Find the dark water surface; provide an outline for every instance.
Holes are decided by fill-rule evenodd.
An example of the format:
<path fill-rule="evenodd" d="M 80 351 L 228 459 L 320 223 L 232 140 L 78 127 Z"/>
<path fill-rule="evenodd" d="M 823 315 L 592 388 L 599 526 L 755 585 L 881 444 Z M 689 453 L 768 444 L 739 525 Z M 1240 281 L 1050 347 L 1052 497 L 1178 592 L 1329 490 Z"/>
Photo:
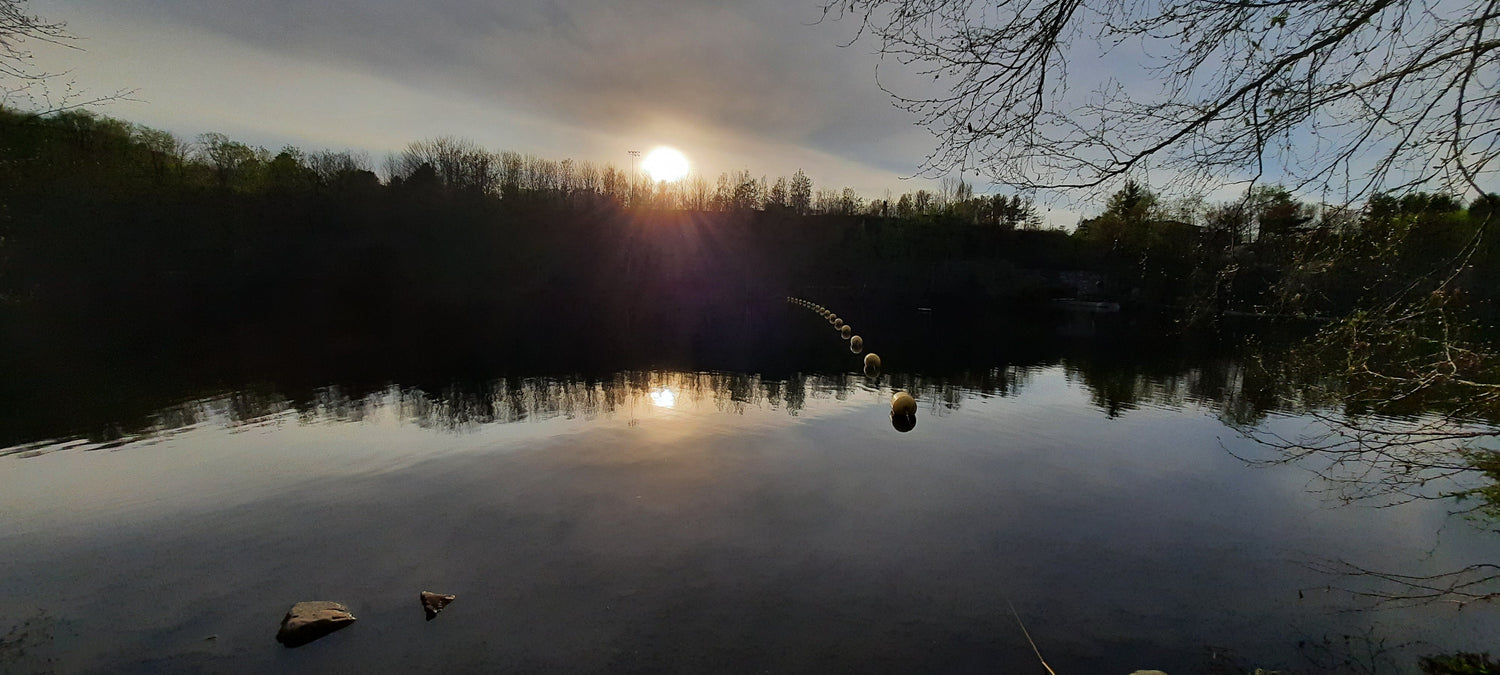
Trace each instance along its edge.
<path fill-rule="evenodd" d="M 1500 558 L 1500 538 L 1449 514 L 1453 504 L 1425 501 L 1386 510 L 1338 504 L 1304 466 L 1249 467 L 1241 458 L 1268 455 L 1233 425 L 1296 433 L 1310 422 L 1243 393 L 1244 372 L 1231 355 L 1174 344 L 1130 342 L 1076 322 L 1026 337 L 998 329 L 865 336 L 890 367 L 878 380 L 855 374 L 857 359 L 817 319 L 789 310 L 763 330 L 716 348 L 709 333 L 615 369 L 545 365 L 551 372 L 382 369 L 377 359 L 355 373 L 262 369 L 237 382 L 200 364 L 99 373 L 94 381 L 34 379 L 7 391 L 9 448 L 0 452 L 0 671 L 447 672 L 1043 672 L 1017 618 L 1057 673 L 1230 672 L 1278 668 L 1296 672 L 1414 672 L 1417 654 L 1494 648 L 1500 622 L 1493 607 L 1432 605 L 1356 613 L 1334 579 L 1307 563 L 1339 559 L 1409 573 L 1435 573 Z M 345 602 L 360 620 L 351 628 L 292 651 L 272 640 L 283 612 L 302 599 Z M 899 434 L 889 423 L 889 396 L 897 387 L 914 392 L 921 406 L 916 430 Z M 423 589 L 459 596 L 437 620 L 425 623 L 416 595 Z"/>

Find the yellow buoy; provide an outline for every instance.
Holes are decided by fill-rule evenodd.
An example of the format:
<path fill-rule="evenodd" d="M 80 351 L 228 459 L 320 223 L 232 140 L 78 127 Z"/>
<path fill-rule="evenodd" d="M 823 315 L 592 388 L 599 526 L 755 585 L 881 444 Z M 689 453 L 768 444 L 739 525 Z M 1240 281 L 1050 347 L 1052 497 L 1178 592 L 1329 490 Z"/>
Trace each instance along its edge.
<path fill-rule="evenodd" d="M 874 353 L 870 353 L 865 356 L 864 361 L 864 373 L 870 377 L 876 377 L 880 374 L 881 366 L 881 360 L 879 356 Z"/>
<path fill-rule="evenodd" d="M 835 319 L 833 322 L 834 327 L 837 328 L 843 327 L 844 323 L 842 319 Z"/>
<path fill-rule="evenodd" d="M 916 419 L 917 405 L 915 399 L 908 393 L 904 391 L 897 391 L 892 398 L 891 416 L 893 427 L 900 432 L 908 432 L 916 426 Z"/>
<path fill-rule="evenodd" d="M 855 354 L 860 354 L 863 350 L 863 340 L 861 336 L 855 335 L 849 338 L 851 352 Z"/>
<path fill-rule="evenodd" d="M 898 391 L 892 396 L 892 415 L 914 415 L 917 411 L 917 404 L 913 396 L 904 391 Z"/>
<path fill-rule="evenodd" d="M 851 326 L 847 325 L 842 325 L 839 329 L 842 338 L 846 339 L 850 339 L 852 334 L 852 330 Z"/>

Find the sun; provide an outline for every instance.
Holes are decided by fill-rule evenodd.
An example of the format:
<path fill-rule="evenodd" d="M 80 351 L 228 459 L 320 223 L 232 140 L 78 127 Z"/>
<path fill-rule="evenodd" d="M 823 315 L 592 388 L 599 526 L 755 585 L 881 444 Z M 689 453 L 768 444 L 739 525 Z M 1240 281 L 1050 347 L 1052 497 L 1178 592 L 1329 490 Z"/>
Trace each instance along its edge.
<path fill-rule="evenodd" d="M 689 167 L 689 162 L 683 154 L 675 149 L 663 146 L 659 146 L 649 152 L 643 160 L 641 166 L 654 181 L 673 181 L 683 178 L 687 174 Z"/>

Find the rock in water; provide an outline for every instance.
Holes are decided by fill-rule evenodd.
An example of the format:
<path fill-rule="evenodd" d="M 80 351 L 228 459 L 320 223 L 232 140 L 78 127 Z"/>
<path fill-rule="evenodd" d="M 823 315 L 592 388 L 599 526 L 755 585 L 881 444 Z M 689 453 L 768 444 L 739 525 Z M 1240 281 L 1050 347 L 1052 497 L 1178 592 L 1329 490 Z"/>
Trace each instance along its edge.
<path fill-rule="evenodd" d="M 350 625 L 357 620 L 345 606 L 339 603 L 324 601 L 308 601 L 294 604 L 284 618 L 277 635 L 277 641 L 289 648 L 299 647 Z"/>
<path fill-rule="evenodd" d="M 863 350 L 863 340 L 861 336 L 855 335 L 849 338 L 851 352 L 855 354 L 860 354 Z"/>
<path fill-rule="evenodd" d="M 429 621 L 436 617 L 445 607 L 456 599 L 455 595 L 447 594 L 439 594 L 426 591 L 420 592 L 420 598 L 427 620 Z"/>

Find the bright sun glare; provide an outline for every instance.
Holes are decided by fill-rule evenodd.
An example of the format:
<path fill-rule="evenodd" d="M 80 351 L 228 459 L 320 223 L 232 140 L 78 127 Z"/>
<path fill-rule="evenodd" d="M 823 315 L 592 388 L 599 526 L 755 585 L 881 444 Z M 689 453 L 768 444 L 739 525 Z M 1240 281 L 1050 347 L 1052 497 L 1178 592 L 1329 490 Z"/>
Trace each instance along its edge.
<path fill-rule="evenodd" d="M 664 388 L 653 391 L 650 395 L 653 404 L 659 407 L 670 408 L 674 407 L 675 403 L 675 395 L 672 390 Z"/>
<path fill-rule="evenodd" d="M 661 146 L 656 148 L 649 152 L 642 162 L 642 167 L 654 181 L 674 181 L 682 178 L 687 174 L 689 167 L 688 159 L 680 152 L 670 147 Z"/>

